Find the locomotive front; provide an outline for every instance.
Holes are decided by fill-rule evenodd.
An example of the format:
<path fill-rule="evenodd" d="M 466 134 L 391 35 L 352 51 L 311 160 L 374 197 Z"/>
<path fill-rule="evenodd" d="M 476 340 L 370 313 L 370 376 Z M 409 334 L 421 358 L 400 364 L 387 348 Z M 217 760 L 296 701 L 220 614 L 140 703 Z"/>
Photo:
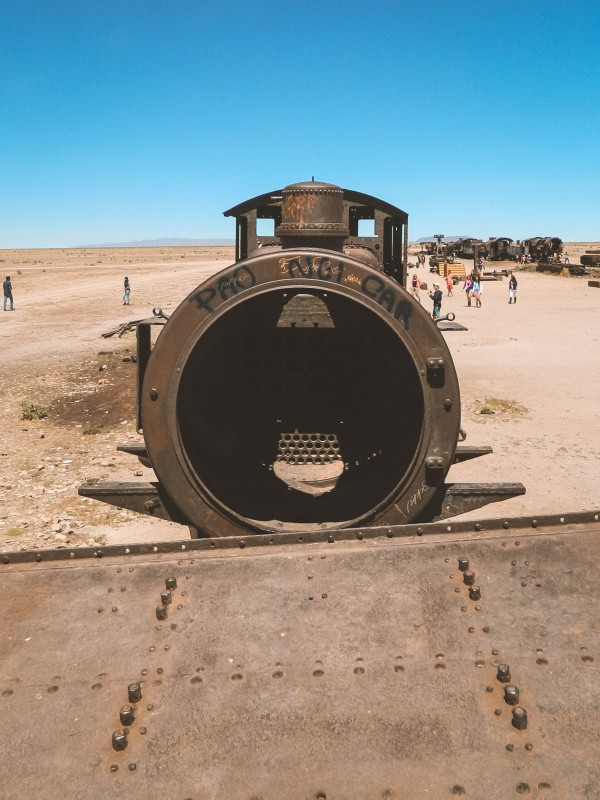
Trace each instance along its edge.
<path fill-rule="evenodd" d="M 140 406 L 145 448 L 141 458 L 154 469 L 158 480 L 144 501 L 143 490 L 82 486 L 81 493 L 187 524 L 195 536 L 228 536 L 246 530 L 257 533 L 319 531 L 373 524 L 396 525 L 439 517 L 448 486 L 443 482 L 455 456 L 460 429 L 460 397 L 456 372 L 447 346 L 434 321 L 393 276 L 402 278 L 406 268 L 400 239 L 406 223 L 389 212 L 356 201 L 368 197 L 315 181 L 290 185 L 271 204 L 255 206 L 252 214 L 273 215 L 275 237 L 262 243 L 242 212 L 238 213 L 238 261 L 199 286 L 180 304 L 161 332 L 149 357 L 140 359 Z M 373 237 L 358 237 L 356 220 L 367 213 L 373 218 Z M 481 492 L 473 507 L 488 502 Z"/>

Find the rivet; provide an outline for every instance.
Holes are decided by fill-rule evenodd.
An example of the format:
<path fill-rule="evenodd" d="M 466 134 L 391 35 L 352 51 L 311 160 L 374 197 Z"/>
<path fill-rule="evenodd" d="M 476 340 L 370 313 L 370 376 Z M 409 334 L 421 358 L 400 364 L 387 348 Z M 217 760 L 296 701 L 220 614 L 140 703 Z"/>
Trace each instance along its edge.
<path fill-rule="evenodd" d="M 129 771 L 135 771 L 136 769 L 136 763 L 132 762 L 133 763 L 129 763 L 128 767 Z"/>
<path fill-rule="evenodd" d="M 139 733 L 142 735 L 144 735 L 147 733 L 147 729 L 146 727 L 142 727 L 139 729 Z"/>
<path fill-rule="evenodd" d="M 120 721 L 123 726 L 128 726 L 132 725 L 135 719 L 135 711 L 134 706 L 130 705 L 124 705 L 120 710 Z"/>
<path fill-rule="evenodd" d="M 110 771 L 114 773 L 115 772 L 118 770 L 118 765 L 116 764 L 111 764 L 110 767 Z"/>
<path fill-rule="evenodd" d="M 37 554 L 36 556 L 36 560 L 37 562 L 41 562 L 42 558 L 41 554 Z"/>
<path fill-rule="evenodd" d="M 128 686 L 128 698 L 130 703 L 136 703 L 142 700 L 142 694 L 141 687 L 139 683 L 133 683 Z"/>
<path fill-rule="evenodd" d="M 363 538 L 363 532 L 361 531 L 359 531 L 357 535 L 357 539 L 362 540 Z"/>
<path fill-rule="evenodd" d="M 128 744 L 127 735 L 127 731 L 123 729 L 118 729 L 113 732 L 112 737 L 112 746 L 115 751 L 122 751 L 126 749 Z"/>
<path fill-rule="evenodd" d="M 177 582 L 176 577 L 172 576 L 165 579 L 165 585 L 167 590 L 171 591 L 177 588 Z"/>
<path fill-rule="evenodd" d="M 533 519 L 531 523 L 531 524 L 533 528 L 537 528 L 538 524 L 538 521 L 535 519 Z"/>
<path fill-rule="evenodd" d="M 508 521 L 504 521 L 503 523 L 503 527 L 504 529 L 508 529 L 510 526 L 509 522 Z"/>
<path fill-rule="evenodd" d="M 521 707 L 515 707 L 512 712 L 512 723 L 515 728 L 522 730 L 527 728 L 527 713 L 525 709 Z"/>
<path fill-rule="evenodd" d="M 495 713 L 496 716 L 500 716 L 502 714 L 502 710 L 500 709 L 495 709 L 494 713 Z"/>
<path fill-rule="evenodd" d="M 393 536 L 393 531 L 390 529 L 388 529 L 387 533 L 387 537 L 390 538 L 394 537 Z"/>
<path fill-rule="evenodd" d="M 481 524 L 479 523 L 475 523 L 474 527 L 475 531 L 481 531 Z"/>
<path fill-rule="evenodd" d="M 167 617 L 167 607 L 163 605 L 156 607 L 156 618 L 159 620 L 165 620 Z"/>
<path fill-rule="evenodd" d="M 489 633 L 489 626 L 484 626 L 482 629 L 484 633 Z"/>
<path fill-rule="evenodd" d="M 158 390 L 155 388 L 151 388 L 149 393 L 150 399 L 155 402 L 158 398 Z"/>
<path fill-rule="evenodd" d="M 444 406 L 445 410 L 449 411 L 452 407 L 452 402 L 450 398 L 446 398 L 444 401 Z"/>
<path fill-rule="evenodd" d="M 328 537 L 328 541 L 329 543 L 333 543 L 335 540 L 334 541 L 334 536 L 330 534 Z"/>
<path fill-rule="evenodd" d="M 424 528 L 418 527 L 416 531 L 417 536 L 422 536 L 424 532 L 423 529 Z"/>
<path fill-rule="evenodd" d="M 246 545 L 246 542 L 244 540 L 240 540 L 239 543 L 239 547 L 242 549 L 244 549 Z"/>
<path fill-rule="evenodd" d="M 3 555 L 3 560 L 2 558 L 4 564 L 8 564 L 10 561 L 9 557 L 5 555 L 4 557 Z"/>
<path fill-rule="evenodd" d="M 525 745 L 525 749 L 529 751 L 531 751 L 533 748 L 533 744 L 531 743 L 526 743 Z"/>
<path fill-rule="evenodd" d="M 506 745 L 506 750 L 510 752 L 514 751 L 514 744 L 510 743 Z"/>

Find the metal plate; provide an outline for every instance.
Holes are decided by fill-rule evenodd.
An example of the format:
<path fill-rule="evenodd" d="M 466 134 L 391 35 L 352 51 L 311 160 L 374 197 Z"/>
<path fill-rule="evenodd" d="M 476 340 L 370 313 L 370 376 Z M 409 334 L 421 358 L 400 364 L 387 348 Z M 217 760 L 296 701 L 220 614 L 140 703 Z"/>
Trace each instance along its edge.
<path fill-rule="evenodd" d="M 41 553 L 42 563 L 11 563 L 0 566 L 5 612 L 1 619 L 0 732 L 3 750 L 0 772 L 3 798 L 168 798 L 174 800 L 316 798 L 441 798 L 455 795 L 502 800 L 524 794 L 534 797 L 599 797 L 600 595 L 596 566 L 600 558 L 600 524 L 593 513 L 534 527 L 471 533 L 424 525 L 426 536 L 384 537 L 240 548 L 239 541 L 187 543 L 148 555 L 115 548 L 60 560 Z M 115 753 L 110 740 L 132 681 L 143 683 L 126 751 Z M 499 663 L 507 663 L 529 720 L 527 730 L 515 729 L 495 671 Z M 482 593 L 481 601 L 470 601 L 456 558 L 467 557 Z M 178 578 L 165 622 L 155 617 L 167 576 Z"/>

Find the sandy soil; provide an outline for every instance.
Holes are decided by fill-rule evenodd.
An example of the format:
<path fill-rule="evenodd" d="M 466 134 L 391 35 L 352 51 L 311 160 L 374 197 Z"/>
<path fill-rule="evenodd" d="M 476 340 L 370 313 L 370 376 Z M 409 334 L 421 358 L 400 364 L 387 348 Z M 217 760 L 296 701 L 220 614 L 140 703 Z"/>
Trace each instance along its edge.
<path fill-rule="evenodd" d="M 12 275 L 16 311 L 0 313 L 3 370 L 0 393 L 0 550 L 187 538 L 187 529 L 78 497 L 77 488 L 82 481 L 151 480 L 154 474 L 131 456 L 115 451 L 118 443 L 140 439 L 135 430 L 135 365 L 129 359 L 135 352 L 135 334 L 103 339 L 100 335 L 128 320 L 148 317 L 155 305 L 169 313 L 200 281 L 233 261 L 233 248 L 169 248 L 33 250 L 0 251 L 0 273 Z M 575 511 L 600 507 L 600 356 L 599 289 L 588 287 L 586 279 L 521 272 L 517 305 L 509 305 L 507 281 L 484 282 L 483 308 L 468 308 L 459 286 L 443 301 L 442 312 L 453 311 L 469 331 L 446 333 L 461 383 L 463 419 L 468 444 L 492 444 L 494 454 L 453 467 L 448 479 L 459 481 L 521 481 L 527 486 L 527 495 L 468 514 L 472 517 Z M 565 247 L 573 264 L 593 243 L 569 243 Z M 23 405 L 46 408 L 46 419 L 22 419 Z M 131 307 L 122 306 L 122 282 L 127 274 L 132 284 Z M 421 269 L 420 278 L 429 282 L 431 274 Z M 421 301 L 429 309 L 431 302 L 424 291 Z M 483 405 L 498 413 L 480 414 Z"/>

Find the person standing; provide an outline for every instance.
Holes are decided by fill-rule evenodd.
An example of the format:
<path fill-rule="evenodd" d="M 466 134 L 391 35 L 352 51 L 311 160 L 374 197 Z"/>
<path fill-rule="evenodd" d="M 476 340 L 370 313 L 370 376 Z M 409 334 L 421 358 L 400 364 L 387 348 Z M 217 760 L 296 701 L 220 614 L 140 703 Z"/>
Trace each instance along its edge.
<path fill-rule="evenodd" d="M 517 294 L 517 279 L 511 271 L 509 282 L 509 304 L 514 303 L 516 304 Z"/>
<path fill-rule="evenodd" d="M 446 280 L 447 294 L 448 298 L 453 296 L 453 282 L 452 277 L 449 272 L 446 276 Z"/>
<path fill-rule="evenodd" d="M 124 288 L 123 301 L 123 305 L 128 305 L 130 304 L 129 300 L 130 296 L 130 284 L 127 275 L 124 279 Z"/>
<path fill-rule="evenodd" d="M 13 311 L 14 307 L 12 291 L 12 286 L 11 279 L 9 275 L 7 275 L 5 280 L 3 283 L 3 289 L 4 295 L 3 308 L 5 312 L 7 309 L 7 301 L 11 302 L 10 303 L 10 310 Z"/>
<path fill-rule="evenodd" d="M 419 294 L 419 290 L 422 283 L 415 272 L 412 277 L 411 284 L 411 295 L 420 303 L 421 303 Z"/>
<path fill-rule="evenodd" d="M 442 293 L 440 289 L 439 284 L 433 282 L 432 286 L 434 291 L 428 293 L 433 302 L 433 319 L 438 319 L 441 314 Z"/>
<path fill-rule="evenodd" d="M 471 305 L 471 294 L 473 285 L 473 281 L 471 276 L 466 276 L 463 286 L 463 291 L 464 289 L 466 295 L 467 301 L 469 308 Z"/>
<path fill-rule="evenodd" d="M 482 303 L 481 302 L 481 296 L 482 292 L 481 281 L 480 277 L 478 275 L 473 278 L 472 293 L 476 302 L 476 307 L 481 307 Z"/>

